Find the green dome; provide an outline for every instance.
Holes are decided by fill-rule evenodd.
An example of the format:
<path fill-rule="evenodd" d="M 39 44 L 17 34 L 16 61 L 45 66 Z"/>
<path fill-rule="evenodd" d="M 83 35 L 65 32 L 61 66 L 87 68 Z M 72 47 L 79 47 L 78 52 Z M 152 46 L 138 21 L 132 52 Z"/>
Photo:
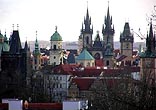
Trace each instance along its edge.
<path fill-rule="evenodd" d="M 55 32 L 51 37 L 50 41 L 62 41 L 62 37 L 60 35 L 57 31 L 57 29 Z"/>

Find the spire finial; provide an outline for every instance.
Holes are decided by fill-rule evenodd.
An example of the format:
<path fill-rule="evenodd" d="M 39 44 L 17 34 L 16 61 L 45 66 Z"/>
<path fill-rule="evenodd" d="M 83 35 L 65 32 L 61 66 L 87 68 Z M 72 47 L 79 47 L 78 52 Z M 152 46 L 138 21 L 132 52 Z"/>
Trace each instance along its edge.
<path fill-rule="evenodd" d="M 55 30 L 57 33 L 57 26 L 55 26 Z"/>
<path fill-rule="evenodd" d="M 12 24 L 12 27 L 14 31 L 14 24 Z"/>
<path fill-rule="evenodd" d="M 108 1 L 108 8 L 109 6 L 109 0 Z"/>
<path fill-rule="evenodd" d="M 36 40 L 37 38 L 37 29 L 36 31 Z"/>
<path fill-rule="evenodd" d="M 6 28 L 5 30 L 5 37 L 6 35 Z"/>
<path fill-rule="evenodd" d="M 87 10 L 88 8 L 88 0 L 87 2 Z"/>
<path fill-rule="evenodd" d="M 25 37 L 26 39 L 27 42 L 27 36 Z"/>
<path fill-rule="evenodd" d="M 99 30 L 97 30 L 97 34 L 99 34 Z"/>
<path fill-rule="evenodd" d="M 19 30 L 19 24 L 17 24 L 17 30 Z"/>

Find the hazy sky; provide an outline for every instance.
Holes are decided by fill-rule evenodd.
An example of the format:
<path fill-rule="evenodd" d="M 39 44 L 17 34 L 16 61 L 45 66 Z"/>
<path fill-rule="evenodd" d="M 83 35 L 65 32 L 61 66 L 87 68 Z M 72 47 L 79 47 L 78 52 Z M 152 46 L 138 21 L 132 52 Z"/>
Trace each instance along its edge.
<path fill-rule="evenodd" d="M 3 35 L 6 29 L 8 37 L 12 29 L 12 24 L 15 24 L 15 30 L 16 28 L 16 24 L 19 24 L 19 29 L 21 40 L 22 41 L 28 40 L 29 41 L 35 40 L 36 36 L 35 30 L 39 31 L 38 32 L 38 40 L 45 40 L 49 41 L 51 36 L 55 31 L 55 27 L 57 24 L 58 30 L 64 41 L 77 41 L 80 34 L 80 30 L 82 26 L 82 23 L 86 14 L 87 5 L 87 1 L 88 1 L 88 5 L 89 13 L 92 19 L 93 29 L 94 27 L 93 40 L 95 36 L 97 31 L 97 30 L 102 31 L 102 26 L 104 22 L 104 16 L 106 15 L 108 6 L 108 0 L 6 0 L 0 0 L 0 28 Z M 156 3 L 156 0 L 109 0 L 110 13 L 113 19 L 113 23 L 115 27 L 115 33 L 114 40 L 119 42 L 120 31 L 122 33 L 125 22 L 130 22 L 130 27 L 137 32 L 140 27 L 143 34 L 146 34 L 148 29 L 148 23 L 146 20 L 146 15 L 150 16 Z M 139 41 L 141 39 L 135 36 L 135 41 Z M 102 34 L 101 37 L 102 39 Z"/>

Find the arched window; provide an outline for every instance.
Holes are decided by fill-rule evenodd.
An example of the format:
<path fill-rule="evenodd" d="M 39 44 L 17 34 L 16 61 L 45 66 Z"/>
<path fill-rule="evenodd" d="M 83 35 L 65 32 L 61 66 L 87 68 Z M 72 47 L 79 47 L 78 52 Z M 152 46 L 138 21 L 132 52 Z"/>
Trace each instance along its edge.
<path fill-rule="evenodd" d="M 89 44 L 89 36 L 87 36 L 86 39 L 86 44 Z"/>
<path fill-rule="evenodd" d="M 56 50 L 56 45 L 54 45 L 54 50 Z"/>

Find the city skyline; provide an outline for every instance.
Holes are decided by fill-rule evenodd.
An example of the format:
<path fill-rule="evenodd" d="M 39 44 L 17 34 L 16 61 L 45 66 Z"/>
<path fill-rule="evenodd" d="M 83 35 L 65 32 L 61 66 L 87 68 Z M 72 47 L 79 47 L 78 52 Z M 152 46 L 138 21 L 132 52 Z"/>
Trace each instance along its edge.
<path fill-rule="evenodd" d="M 0 28 L 3 35 L 6 29 L 7 35 L 8 38 L 10 33 L 13 29 L 12 24 L 14 24 L 14 29 L 17 29 L 16 25 L 19 24 L 19 28 L 20 38 L 23 43 L 26 39 L 29 41 L 35 41 L 36 37 L 36 29 L 38 33 L 37 36 L 39 40 L 44 40 L 49 41 L 51 36 L 55 31 L 55 26 L 58 26 L 58 31 L 62 37 L 64 41 L 77 41 L 80 34 L 80 32 L 85 15 L 86 17 L 87 5 L 87 1 L 88 3 L 89 16 L 91 16 L 93 27 L 93 41 L 98 30 L 100 33 L 100 37 L 103 38 L 101 33 L 102 29 L 102 25 L 104 24 L 104 19 L 107 13 L 108 5 L 108 0 L 99 0 L 95 1 L 91 0 L 65 0 L 67 1 L 59 0 L 56 1 L 52 0 L 12 0 L 1 0 L 0 3 L 1 7 L 0 8 L 0 12 L 1 16 L 0 21 Z M 115 29 L 114 41 L 119 41 L 120 34 L 123 30 L 125 22 L 129 22 L 130 28 L 137 32 L 138 32 L 139 27 L 143 35 L 145 35 L 149 29 L 147 19 L 147 15 L 150 16 L 156 3 L 154 0 L 144 0 L 143 2 L 140 0 L 120 0 L 116 1 L 114 0 L 109 0 L 109 4 L 110 14 L 112 16 L 113 22 Z M 134 41 L 141 41 L 139 37 L 134 34 Z"/>

